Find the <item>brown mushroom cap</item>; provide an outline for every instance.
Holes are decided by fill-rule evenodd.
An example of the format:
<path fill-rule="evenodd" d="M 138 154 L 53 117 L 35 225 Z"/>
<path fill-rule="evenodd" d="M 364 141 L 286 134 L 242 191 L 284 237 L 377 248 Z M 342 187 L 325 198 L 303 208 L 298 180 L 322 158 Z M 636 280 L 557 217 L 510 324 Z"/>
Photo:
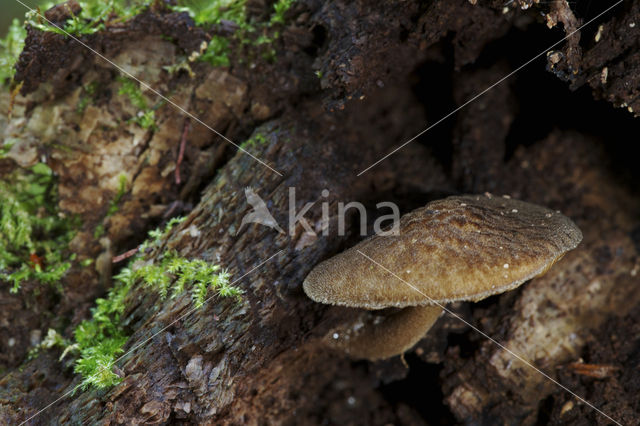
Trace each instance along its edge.
<path fill-rule="evenodd" d="M 576 247 L 582 239 L 582 233 L 570 219 L 555 211 L 536 205 L 508 198 L 485 195 L 452 196 L 433 202 L 402 217 L 398 236 L 373 236 L 340 254 L 316 266 L 302 283 L 305 293 L 316 302 L 371 309 L 425 305 L 463 300 L 477 301 L 514 288 L 526 281 L 543 273 L 566 252 Z M 363 256 L 359 251 L 401 278 L 404 282 Z"/>

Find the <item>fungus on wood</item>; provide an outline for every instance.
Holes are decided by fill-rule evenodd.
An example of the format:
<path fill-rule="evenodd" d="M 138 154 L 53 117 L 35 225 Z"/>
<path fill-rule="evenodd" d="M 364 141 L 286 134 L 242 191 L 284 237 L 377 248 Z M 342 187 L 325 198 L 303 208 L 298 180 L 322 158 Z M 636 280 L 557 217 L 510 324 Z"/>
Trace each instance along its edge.
<path fill-rule="evenodd" d="M 543 274 L 568 251 L 576 247 L 582 239 L 582 233 L 572 221 L 558 212 L 526 202 L 487 194 L 455 196 L 432 202 L 401 217 L 397 235 L 375 235 L 340 254 L 319 264 L 312 270 L 303 283 L 304 292 L 316 302 L 372 310 L 391 308 L 403 308 L 375 325 L 357 326 L 337 341 L 352 357 L 376 360 L 404 353 L 420 340 L 442 313 L 444 304 L 456 301 L 476 301 L 510 290 L 535 277 Z"/>

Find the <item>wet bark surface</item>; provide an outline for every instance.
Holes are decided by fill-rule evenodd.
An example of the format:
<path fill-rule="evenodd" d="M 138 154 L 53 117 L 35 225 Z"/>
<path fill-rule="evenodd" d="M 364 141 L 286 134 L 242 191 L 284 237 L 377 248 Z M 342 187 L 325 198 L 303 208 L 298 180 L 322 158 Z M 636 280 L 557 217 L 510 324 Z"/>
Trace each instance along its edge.
<path fill-rule="evenodd" d="M 636 325 L 640 310 L 640 176 L 628 148 L 637 129 L 637 53 L 640 42 L 640 2 L 624 2 L 366 173 L 359 172 L 603 11 L 607 5 L 542 4 L 526 1 L 454 1 L 420 2 L 296 2 L 287 15 L 287 26 L 277 44 L 277 61 L 235 61 L 226 69 L 194 64 L 194 77 L 160 71 L 197 47 L 206 35 L 183 15 L 154 10 L 83 40 L 237 143 L 259 132 L 266 142 L 247 146 L 247 151 L 273 168 L 279 175 L 166 104 L 157 108 L 157 130 L 144 130 L 128 120 L 137 112 L 119 96 L 115 69 L 65 37 L 31 31 L 17 70 L 23 91 L 0 123 L 4 135 L 19 135 L 22 143 L 0 166 L 0 174 L 45 158 L 59 177 L 60 209 L 81 216 L 83 226 L 71 245 L 80 258 L 107 259 L 139 245 L 145 232 L 179 212 L 188 218 L 169 235 L 164 245 L 187 257 L 215 262 L 227 267 L 245 293 L 240 303 L 216 298 L 192 314 L 188 295 L 164 301 L 140 286 L 128 296 L 124 322 L 131 335 L 118 366 L 126 375 L 122 383 L 106 391 L 88 390 L 63 399 L 32 420 L 33 424 L 128 424 L 151 423 L 260 424 L 609 424 L 609 420 L 451 315 L 445 315 L 406 357 L 373 363 L 351 360 L 329 344 L 333 330 L 353 321 L 360 311 L 314 304 L 303 294 L 301 283 L 314 265 L 360 240 L 358 218 L 349 217 L 346 236 L 338 236 L 338 202 L 361 201 L 369 208 L 369 228 L 378 214 L 376 202 L 395 201 L 403 213 L 449 194 L 493 192 L 555 208 L 573 219 L 585 235 L 583 243 L 544 275 L 509 293 L 474 304 L 455 303 L 449 309 L 624 425 L 640 418 L 638 402 L 640 331 Z M 63 297 L 45 291 L 35 298 L 9 294 L 6 285 L 1 288 L 0 424 L 23 421 L 74 387 L 80 380 L 54 349 L 28 361 L 25 354 L 49 326 L 70 337 L 73 327 L 88 316 L 94 298 L 104 294 L 120 265 L 102 261 L 92 268 L 69 272 Z M 296 187 L 294 209 L 316 202 L 304 217 L 316 232 L 323 228 L 321 203 L 328 205 L 330 233 L 309 237 L 299 223 L 288 233 L 289 187 Z M 262 197 L 285 233 L 256 224 L 240 225 L 250 208 L 244 195 L 247 187 Z M 105 216 L 123 170 L 131 184 L 116 215 Z M 81 111 L 76 108 L 86 84 L 99 83 L 93 103 Z M 189 128 L 184 160 L 178 163 L 180 137 Z M 8 95 L 0 98 L 3 114 L 11 103 Z M 93 237 L 100 223 L 106 230 L 101 240 Z M 261 2 L 249 2 L 253 11 L 265 10 Z M 161 102 L 147 92 L 150 103 Z"/>

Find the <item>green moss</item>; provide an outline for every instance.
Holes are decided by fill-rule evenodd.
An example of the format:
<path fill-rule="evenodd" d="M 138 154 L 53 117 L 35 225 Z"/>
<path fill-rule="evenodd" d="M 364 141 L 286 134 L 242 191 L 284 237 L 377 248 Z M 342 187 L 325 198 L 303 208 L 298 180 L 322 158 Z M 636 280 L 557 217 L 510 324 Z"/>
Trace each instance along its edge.
<path fill-rule="evenodd" d="M 83 86 L 82 94 L 80 98 L 78 103 L 77 108 L 78 113 L 82 114 L 88 105 L 94 100 L 96 93 L 98 89 L 98 82 L 93 82 Z"/>
<path fill-rule="evenodd" d="M 273 8 L 274 10 L 270 20 L 270 25 L 281 24 L 285 24 L 285 19 L 284 15 L 291 7 L 295 0 L 277 0 L 274 4 Z"/>
<path fill-rule="evenodd" d="M 99 223 L 94 230 L 93 237 L 97 240 L 102 237 L 105 233 L 105 228 L 103 223 Z"/>
<path fill-rule="evenodd" d="M 244 34 L 254 31 L 253 26 L 247 21 L 245 7 L 246 0 L 180 0 L 176 6 L 171 6 L 171 9 L 178 12 L 187 12 L 198 26 L 205 26 L 220 25 L 222 21 L 233 23 L 237 28 L 236 34 L 244 36 Z M 229 39 L 219 35 L 213 35 L 203 51 L 191 56 L 191 60 L 198 59 L 196 60 L 206 62 L 214 66 L 229 66 L 230 62 L 229 57 L 231 52 L 229 44 Z"/>
<path fill-rule="evenodd" d="M 186 219 L 183 217 L 179 217 L 177 218 L 173 218 L 169 220 L 163 229 L 158 228 L 150 231 L 148 234 L 149 238 L 142 243 L 139 248 L 139 253 L 146 253 L 156 249 L 160 248 L 163 238 L 177 225 L 183 222 Z"/>
<path fill-rule="evenodd" d="M 255 31 L 257 26 L 262 24 L 255 22 L 251 22 L 247 19 L 246 8 L 246 0 L 178 0 L 178 5 L 170 7 L 175 11 L 186 12 L 191 16 L 196 24 L 202 26 L 220 24 L 222 21 L 233 22 L 239 29 L 247 31 Z M 285 19 L 284 15 L 288 11 L 295 0 L 277 0 L 274 4 L 273 11 L 267 24 L 271 26 L 285 23 Z"/>
<path fill-rule="evenodd" d="M 215 67 L 220 66 L 229 66 L 230 62 L 229 56 L 230 52 L 229 44 L 229 40 L 221 36 L 214 35 L 211 40 L 207 45 L 207 47 L 203 54 L 199 56 L 198 60 L 206 62 Z"/>
<path fill-rule="evenodd" d="M 111 200 L 106 216 L 111 216 L 117 212 L 119 208 L 119 204 L 122 198 L 127 191 L 128 185 L 128 181 L 126 175 L 122 174 L 119 177 L 119 183 L 118 190 L 114 198 Z"/>
<path fill-rule="evenodd" d="M 253 135 L 239 146 L 244 149 L 246 150 L 248 149 L 257 147 L 266 143 L 267 139 L 264 134 L 258 132 Z"/>
<path fill-rule="evenodd" d="M 0 159 L 6 158 L 6 155 L 10 152 L 11 148 L 15 143 L 19 141 L 19 139 L 15 138 L 6 138 L 1 142 L 0 147 Z"/>
<path fill-rule="evenodd" d="M 144 253 L 161 249 L 161 245 L 173 226 L 179 223 L 184 219 L 172 219 L 164 229 L 157 229 L 149 233 L 149 237 L 139 250 L 142 254 L 132 259 L 127 267 L 123 268 L 115 278 L 115 283 L 109 292 L 107 298 L 96 299 L 96 305 L 92 310 L 92 318 L 81 323 L 74 332 L 75 344 L 67 347 L 79 351 L 79 357 L 76 362 L 75 371 L 84 377 L 80 385 L 84 390 L 89 387 L 108 388 L 120 382 L 121 378 L 115 365 L 116 360 L 128 338 L 129 334 L 120 320 L 125 311 L 126 300 L 133 286 L 139 282 L 162 298 L 175 297 L 189 290 L 194 306 L 199 309 L 207 299 L 207 295 L 214 290 L 219 297 L 241 297 L 242 291 L 229 283 L 230 275 L 219 267 L 199 259 L 187 259 L 178 255 L 175 251 L 166 251 L 152 263 L 144 259 Z"/>
<path fill-rule="evenodd" d="M 76 36 L 93 34 L 105 28 L 106 22 L 113 23 L 125 21 L 137 15 L 149 6 L 150 1 L 138 0 L 110 0 L 106 1 L 100 0 L 80 0 L 81 11 L 78 15 L 72 14 L 67 20 L 62 29 L 52 25 L 40 16 L 44 10 L 45 11 L 57 3 L 51 1 L 43 2 L 37 10 L 31 11 L 26 14 L 26 22 L 33 27 L 46 32 L 54 32 L 66 36 L 67 33 Z"/>
<path fill-rule="evenodd" d="M 179 0 L 177 6 L 170 7 L 175 11 L 188 13 L 197 25 L 215 25 L 220 24 L 222 20 L 234 23 L 241 28 L 249 29 L 250 25 L 247 21 L 245 8 L 246 0 Z"/>
<path fill-rule="evenodd" d="M 132 104 L 135 107 L 139 110 L 136 116 L 130 119 L 144 129 L 149 129 L 156 130 L 157 128 L 155 121 L 155 108 L 149 107 L 145 97 L 140 88 L 138 82 L 128 78 L 121 76 L 116 79 L 121 85 L 118 92 L 119 95 L 126 96 Z"/>
<path fill-rule="evenodd" d="M 0 280 L 12 283 L 11 292 L 17 292 L 24 281 L 33 280 L 47 284 L 59 286 L 62 278 L 70 267 L 75 256 L 66 249 L 74 234 L 78 225 L 77 220 L 66 218 L 57 209 L 57 186 L 51 169 L 45 164 L 39 163 L 27 171 L 20 170 L 7 177 L 4 181 L 0 180 L 0 265 Z"/>
<path fill-rule="evenodd" d="M 267 22 L 258 22 L 248 19 L 246 12 L 246 0 L 178 0 L 177 5 L 169 6 L 172 10 L 189 13 L 197 25 L 204 26 L 220 25 L 223 21 L 233 23 L 237 29 L 232 37 L 244 45 L 249 45 L 259 48 L 263 57 L 269 60 L 275 59 L 275 49 L 270 45 L 279 38 L 280 32 L 273 29 L 285 24 L 285 15 L 295 0 L 277 0 L 273 6 L 273 12 Z M 55 5 L 53 1 L 41 1 L 38 8 L 26 14 L 26 23 L 39 30 L 64 35 L 68 34 L 79 36 L 95 33 L 104 29 L 107 24 L 123 22 L 132 18 L 148 8 L 153 0 L 79 0 L 81 10 L 78 15 L 72 14 L 61 29 L 50 24 L 41 16 L 43 12 Z M 0 39 L 0 86 L 11 81 L 15 72 L 15 64 L 24 46 L 26 31 L 22 22 L 15 18 L 4 39 Z M 203 52 L 198 52 L 190 58 L 209 63 L 213 66 L 229 66 L 231 50 L 229 39 L 218 35 L 213 35 Z M 134 120 L 144 128 L 152 128 L 155 124 L 153 110 L 143 110 Z M 77 110 L 83 112 L 92 97 L 81 97 Z M 191 69 L 182 64 L 174 70 Z"/>
<path fill-rule="evenodd" d="M 155 112 L 152 108 L 144 111 L 139 111 L 135 118 L 131 119 L 142 128 L 147 129 L 157 130 L 155 118 Z"/>
<path fill-rule="evenodd" d="M 0 39 L 0 86 L 11 81 L 15 72 L 15 64 L 24 46 L 24 42 L 26 35 L 26 31 L 18 19 L 14 19 L 8 30 L 7 34 L 4 39 Z"/>
<path fill-rule="evenodd" d="M 111 387 L 119 382 L 120 378 L 113 370 L 113 364 L 118 354 L 122 353 L 122 347 L 127 339 L 127 335 L 119 320 L 124 312 L 125 305 L 124 300 L 134 283 L 132 275 L 126 267 L 119 275 L 115 277 L 116 283 L 109 292 L 107 298 L 96 299 L 96 305 L 92 310 L 92 318 L 84 321 L 75 329 L 74 334 L 75 341 L 74 349 L 79 351 L 79 357 L 76 361 L 75 371 L 83 376 L 81 384 L 83 389 L 93 386 L 99 388 Z"/>
<path fill-rule="evenodd" d="M 246 0 L 179 0 L 177 6 L 172 6 L 173 10 L 188 13 L 198 26 L 209 26 L 220 25 L 224 22 L 233 24 L 236 29 L 232 37 L 228 38 L 217 35 L 213 35 L 204 52 L 199 52 L 191 58 L 208 63 L 214 66 L 227 66 L 231 63 L 229 57 L 231 53 L 230 40 L 235 39 L 240 45 L 251 46 L 258 49 L 259 53 L 266 59 L 270 60 L 275 59 L 276 51 L 271 45 L 281 34 L 274 28 L 285 23 L 284 16 L 295 0 L 279 0 L 274 3 L 273 12 L 267 22 L 260 22 L 248 19 L 246 11 Z"/>

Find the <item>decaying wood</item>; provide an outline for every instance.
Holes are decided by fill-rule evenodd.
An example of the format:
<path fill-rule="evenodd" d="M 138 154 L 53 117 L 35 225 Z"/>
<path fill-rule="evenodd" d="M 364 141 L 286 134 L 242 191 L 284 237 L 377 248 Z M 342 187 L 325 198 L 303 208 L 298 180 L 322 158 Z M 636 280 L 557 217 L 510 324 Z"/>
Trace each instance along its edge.
<path fill-rule="evenodd" d="M 128 297 L 125 324 L 132 334 L 119 365 L 126 379 L 111 390 L 81 392 L 62 400 L 34 420 L 35 424 L 155 423 L 264 424 L 322 423 L 350 424 L 421 423 L 420 406 L 389 402 L 380 385 L 412 376 L 416 363 L 436 365 L 441 378 L 423 384 L 439 397 L 423 405 L 443 406 L 458 423 L 535 423 L 546 409 L 543 400 L 551 397 L 553 419 L 579 421 L 562 390 L 454 318 L 444 316 L 412 353 L 409 371 L 398 359 L 375 364 L 355 363 L 325 343 L 331 329 L 358 316 L 355 310 L 322 306 L 305 298 L 300 285 L 312 266 L 358 241 L 359 222 L 348 221 L 349 235 L 337 236 L 337 202 L 363 201 L 375 216 L 377 201 L 396 201 L 404 212 L 451 193 L 493 191 L 561 210 L 581 227 L 585 241 L 547 273 L 517 290 L 472 307 L 457 303 L 450 308 L 554 378 L 573 380 L 571 362 L 606 366 L 609 376 L 627 378 L 626 366 L 603 358 L 579 360 L 593 346 L 593 338 L 638 311 L 640 292 L 638 285 L 640 208 L 637 195 L 615 172 L 599 139 L 577 132 L 554 130 L 541 140 L 508 153 L 506 145 L 518 100 L 509 85 L 500 86 L 456 116 L 449 155 L 438 151 L 438 142 L 413 143 L 360 177 L 356 174 L 425 127 L 425 107 L 416 91 L 414 70 L 424 62 L 451 61 L 452 97 L 458 106 L 512 69 L 503 61 L 489 67 L 473 65 L 488 44 L 505 36 L 510 29 L 561 22 L 566 33 L 574 30 L 580 19 L 563 6 L 547 7 L 521 0 L 504 13 L 502 1 L 474 1 L 405 2 L 402 9 L 388 2 L 297 2 L 281 41 L 277 62 L 225 69 L 194 65 L 195 79 L 185 74 L 170 77 L 158 71 L 198 44 L 203 35 L 175 16 L 146 14 L 126 28 L 103 32 L 87 41 L 95 47 L 235 141 L 259 131 L 267 140 L 246 149 L 283 175 L 276 174 L 192 121 L 186 144 L 181 143 L 186 117 L 167 105 L 158 110 L 158 130 L 150 131 L 126 122 L 136 111 L 117 94 L 116 72 L 109 65 L 60 38 L 32 34 L 18 75 L 27 82 L 10 119 L 0 118 L 1 133 L 20 137 L 20 143 L 0 166 L 0 172 L 35 163 L 44 155 L 60 178 L 60 208 L 81 216 L 84 225 L 71 247 L 82 258 L 111 258 L 137 246 L 146 231 L 180 205 L 189 216 L 164 243 L 187 257 L 201 258 L 227 267 L 245 293 L 241 302 L 217 299 L 181 319 L 192 307 L 187 295 L 165 301 L 139 287 Z M 75 386 L 79 380 L 52 350 L 18 368 L 29 347 L 28 330 L 63 327 L 68 336 L 111 280 L 109 266 L 90 271 L 71 271 L 63 300 L 54 306 L 45 293 L 33 301 L 1 292 L 0 335 L 21 334 L 17 347 L 0 359 L 9 372 L 0 379 L 0 424 L 22 421 Z M 589 83 L 597 95 L 634 108 L 638 37 L 624 32 L 640 18 L 636 0 L 604 19 L 597 44 L 575 36 L 548 65 L 562 79 L 570 72 L 573 86 Z M 240 226 L 247 211 L 246 187 L 263 197 L 279 226 L 288 231 L 289 187 L 295 188 L 296 213 L 308 202 L 316 202 L 305 217 L 314 229 L 322 229 L 320 203 L 328 203 L 330 234 L 309 237 L 298 223 L 293 236 L 256 224 Z M 119 174 L 125 173 L 130 186 L 118 213 L 106 219 L 103 242 L 92 238 L 118 188 Z M 95 102 L 79 114 L 75 109 L 85 84 L 95 81 L 101 85 Z M 605 408 L 617 420 L 629 424 L 637 413 L 630 404 Z M 66 50 L 54 69 L 44 50 Z M 550 14 L 545 23 L 517 6 Z M 167 32 L 178 37 L 174 44 L 160 36 Z M 0 97 L 3 112 L 8 109 L 9 97 Z M 608 78 L 602 80 L 602 66 L 608 67 Z M 180 164 L 180 186 L 176 179 L 176 164 Z M 53 312 L 54 320 L 37 312 Z"/>

